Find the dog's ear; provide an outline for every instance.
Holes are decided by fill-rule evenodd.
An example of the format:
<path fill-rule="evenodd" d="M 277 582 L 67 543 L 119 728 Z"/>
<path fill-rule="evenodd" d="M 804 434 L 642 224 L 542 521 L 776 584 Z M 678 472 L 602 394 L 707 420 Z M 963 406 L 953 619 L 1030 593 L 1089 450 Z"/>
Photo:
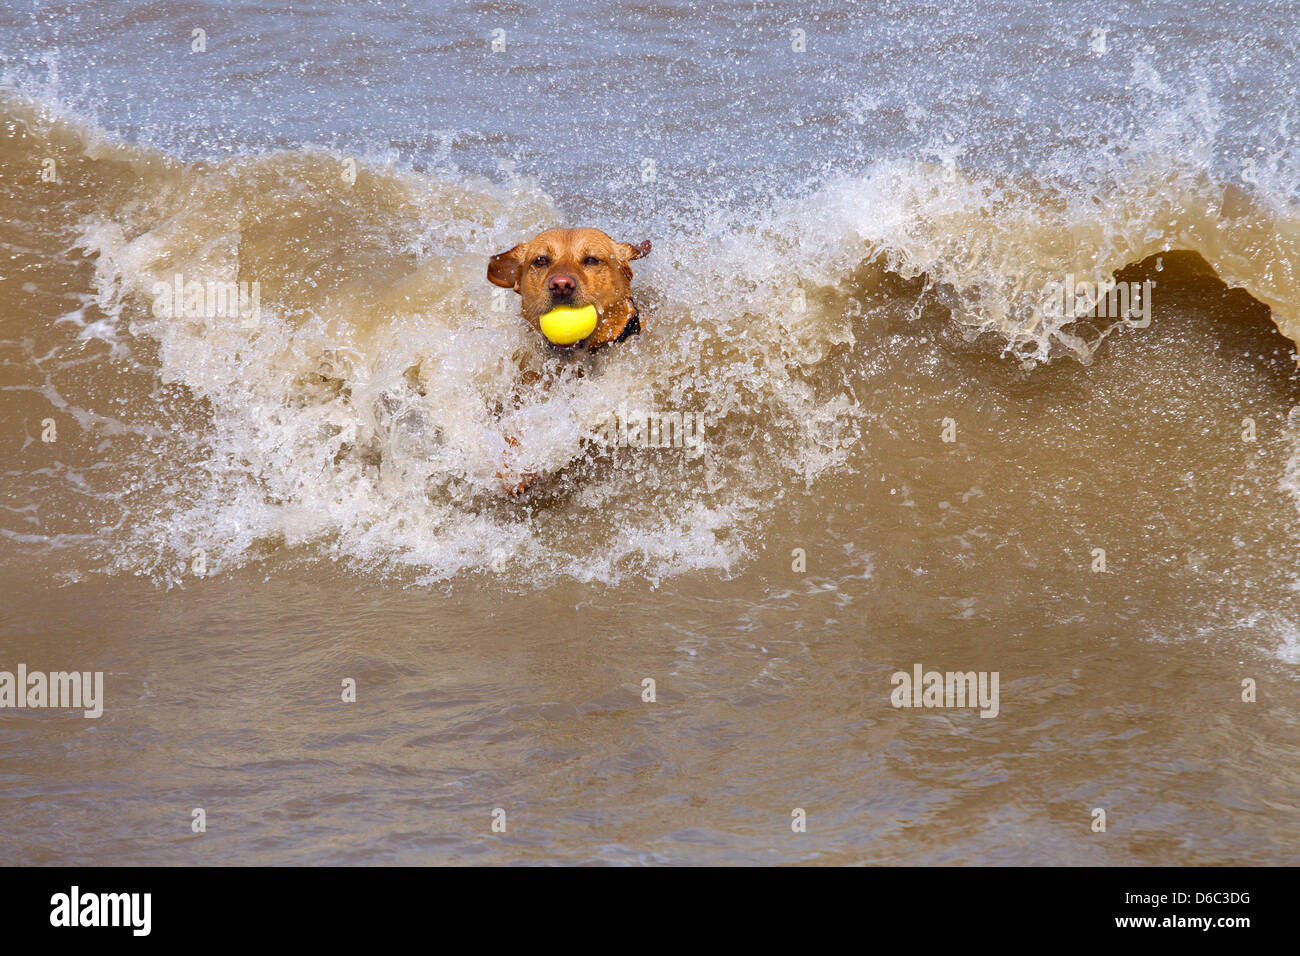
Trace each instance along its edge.
<path fill-rule="evenodd" d="M 620 242 L 616 244 L 625 262 L 630 261 L 644 257 L 651 251 L 651 241 L 647 239 L 638 244 L 633 244 Z"/>
<path fill-rule="evenodd" d="M 508 250 L 492 256 L 489 262 L 487 273 L 488 280 L 494 284 L 501 287 L 517 289 L 519 274 L 521 268 L 524 249 L 524 244 L 518 244 Z"/>
<path fill-rule="evenodd" d="M 649 254 L 651 247 L 651 241 L 647 239 L 638 244 L 633 244 L 622 242 L 616 242 L 615 245 L 621 257 L 620 267 L 627 280 L 632 280 L 632 271 L 628 263 L 633 260 L 641 258 Z"/>

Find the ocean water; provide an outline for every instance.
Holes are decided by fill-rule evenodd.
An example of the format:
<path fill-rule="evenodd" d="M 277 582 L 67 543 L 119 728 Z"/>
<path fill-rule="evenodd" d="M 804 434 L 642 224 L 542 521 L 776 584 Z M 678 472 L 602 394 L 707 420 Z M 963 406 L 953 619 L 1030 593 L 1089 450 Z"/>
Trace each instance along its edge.
<path fill-rule="evenodd" d="M 104 715 L 91 721 L 70 710 L 0 709 L 0 861 L 12 863 L 1289 863 L 1299 850 L 1300 478 L 1300 243 L 1297 13 L 1291 4 L 679 3 L 624 4 L 11 3 L 0 17 L 0 669 L 103 671 Z M 487 258 L 545 228 L 588 225 L 655 248 L 633 267 L 644 334 L 604 352 L 560 361 L 485 277 Z M 999 712 L 892 707 L 892 675 L 914 667 L 1000 674 Z M 1141 315 L 1080 317 L 1053 307 L 1062 283 L 1110 281 L 1143 290 Z M 610 446 L 606 424 L 655 413 L 699 421 L 697 447 Z M 156 306 L 177 282 L 244 284 L 248 309 L 177 314 Z M 504 497 L 496 475 L 510 434 L 519 466 L 543 477 L 525 497 Z M 515 400 L 522 366 L 556 378 Z"/>

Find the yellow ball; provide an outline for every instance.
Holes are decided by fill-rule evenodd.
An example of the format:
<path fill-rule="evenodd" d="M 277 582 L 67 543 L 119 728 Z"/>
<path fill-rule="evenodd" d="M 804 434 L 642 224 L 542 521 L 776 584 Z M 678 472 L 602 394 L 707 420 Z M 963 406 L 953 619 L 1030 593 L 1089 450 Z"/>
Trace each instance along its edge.
<path fill-rule="evenodd" d="M 541 331 L 550 342 L 557 345 L 571 345 L 591 335 L 597 325 L 598 318 L 596 308 L 591 305 L 577 306 L 559 306 L 542 315 L 540 319 Z"/>

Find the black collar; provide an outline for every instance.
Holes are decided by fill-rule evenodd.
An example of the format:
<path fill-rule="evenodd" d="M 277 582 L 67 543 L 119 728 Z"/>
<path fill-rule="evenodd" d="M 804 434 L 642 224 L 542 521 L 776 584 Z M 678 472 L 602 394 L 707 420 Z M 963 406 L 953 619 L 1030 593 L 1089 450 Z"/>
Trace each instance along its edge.
<path fill-rule="evenodd" d="M 632 307 L 632 315 L 624 328 L 614 342 L 621 342 L 640 332 L 639 315 L 634 301 L 629 300 Z"/>

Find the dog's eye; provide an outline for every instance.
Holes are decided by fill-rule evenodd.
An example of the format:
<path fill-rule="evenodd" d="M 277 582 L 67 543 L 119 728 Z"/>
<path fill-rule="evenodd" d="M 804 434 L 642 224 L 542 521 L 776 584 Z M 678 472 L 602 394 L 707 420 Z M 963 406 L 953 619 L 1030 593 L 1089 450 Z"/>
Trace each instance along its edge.
<path fill-rule="evenodd" d="M 533 262 L 533 266 L 539 268 L 546 267 L 550 261 L 547 256 L 537 256 Z"/>
<path fill-rule="evenodd" d="M 592 266 L 599 265 L 601 260 L 598 258 L 593 256 L 589 256 L 584 259 L 584 265 L 588 266 Z"/>

